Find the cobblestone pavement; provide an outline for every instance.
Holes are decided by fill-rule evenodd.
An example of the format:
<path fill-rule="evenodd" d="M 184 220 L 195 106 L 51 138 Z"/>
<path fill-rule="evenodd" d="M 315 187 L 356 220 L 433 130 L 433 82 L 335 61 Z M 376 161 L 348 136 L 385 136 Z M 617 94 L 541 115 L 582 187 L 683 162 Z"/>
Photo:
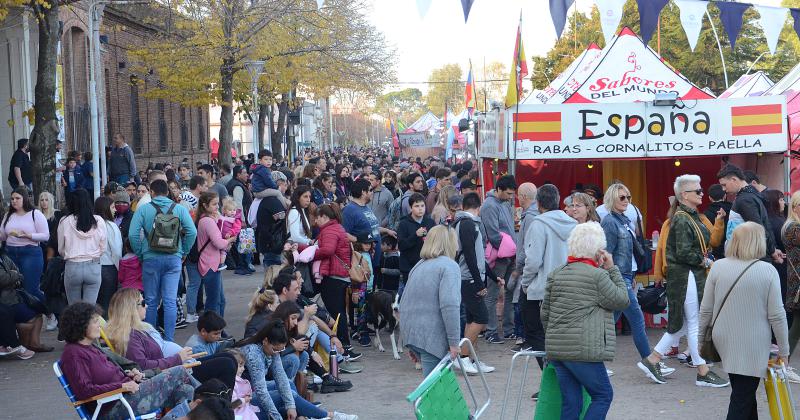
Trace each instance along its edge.
<path fill-rule="evenodd" d="M 666 362 L 677 369 L 665 385 L 656 385 L 645 378 L 635 365 L 637 358 L 631 336 L 618 337 L 616 360 L 607 366 L 615 372 L 611 381 L 614 387 L 614 399 L 608 419 L 719 419 L 725 417 L 730 388 L 717 389 L 699 388 L 694 385 L 695 370 L 681 365 L 674 359 Z M 405 399 L 422 379 L 420 371 L 415 371 L 405 355 L 398 362 L 392 358 L 388 336 L 383 341 L 388 351 L 381 354 L 372 348 L 357 350 L 364 352 L 362 373 L 343 376 L 355 384 L 351 392 L 315 396 L 328 409 L 358 414 L 361 420 L 384 419 L 413 419 L 413 408 Z M 64 344 L 57 343 L 55 333 L 44 332 L 43 342 L 57 347 L 53 353 L 39 354 L 29 360 L 0 360 L 0 419 L 77 419 L 52 371 L 52 364 L 60 354 Z M 511 360 L 510 344 L 489 344 L 481 340 L 476 347 L 481 359 L 498 369 L 486 377 L 491 390 L 491 404 L 483 419 L 499 420 L 504 391 Z M 250 294 L 262 283 L 260 273 L 247 277 L 238 276 L 229 271 L 224 276 L 227 302 L 226 319 L 229 323 L 227 330 L 236 337 L 241 337 Z M 540 376 L 538 367 L 532 362 L 523 395 L 520 418 L 532 419 L 536 404 L 528 398 L 538 387 Z M 769 418 L 763 385 L 757 395 L 760 418 Z M 177 341 L 182 344 L 194 331 L 194 324 L 177 332 Z M 650 330 L 650 343 L 654 343 L 660 338 L 661 330 Z M 714 370 L 724 376 L 723 366 L 714 366 Z M 793 385 L 794 395 L 800 395 L 800 386 Z M 480 388 L 479 378 L 472 378 L 472 383 Z M 482 401 L 483 392 L 477 391 L 478 400 Z M 513 389 L 519 389 L 516 382 Z"/>

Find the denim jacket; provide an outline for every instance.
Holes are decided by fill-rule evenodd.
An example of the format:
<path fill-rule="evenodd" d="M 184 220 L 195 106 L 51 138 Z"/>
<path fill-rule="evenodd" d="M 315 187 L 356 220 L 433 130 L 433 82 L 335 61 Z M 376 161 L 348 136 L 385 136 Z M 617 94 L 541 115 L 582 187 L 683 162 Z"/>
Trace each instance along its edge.
<path fill-rule="evenodd" d="M 622 276 L 627 280 L 632 278 L 634 274 L 632 271 L 633 245 L 633 237 L 629 229 L 630 220 L 623 214 L 612 211 L 602 220 L 601 225 L 605 234 L 607 243 L 606 249 L 612 256 L 614 263 L 619 269 Z"/>

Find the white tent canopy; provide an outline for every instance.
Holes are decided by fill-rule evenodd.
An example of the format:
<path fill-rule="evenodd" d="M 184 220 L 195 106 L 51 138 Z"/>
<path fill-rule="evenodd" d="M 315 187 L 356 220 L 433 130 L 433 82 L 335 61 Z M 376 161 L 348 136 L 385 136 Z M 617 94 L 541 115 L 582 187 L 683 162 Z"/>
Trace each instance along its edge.
<path fill-rule="evenodd" d="M 743 75 L 731 86 L 724 92 L 718 98 L 740 98 L 750 96 L 758 96 L 760 95 L 772 87 L 775 83 L 762 71 L 757 71 L 757 72 Z"/>
<path fill-rule="evenodd" d="M 431 129 L 437 129 L 440 123 L 439 119 L 436 115 L 429 111 L 412 124 L 407 127 L 406 131 L 411 130 L 415 132 L 419 132 L 428 131 Z"/>
<path fill-rule="evenodd" d="M 554 79 L 550 83 L 545 89 L 535 91 L 524 100 L 521 104 L 555 104 L 562 103 L 567 98 L 572 95 L 594 68 L 594 64 L 600 56 L 603 51 L 595 44 L 593 43 L 585 50 L 561 73 Z"/>

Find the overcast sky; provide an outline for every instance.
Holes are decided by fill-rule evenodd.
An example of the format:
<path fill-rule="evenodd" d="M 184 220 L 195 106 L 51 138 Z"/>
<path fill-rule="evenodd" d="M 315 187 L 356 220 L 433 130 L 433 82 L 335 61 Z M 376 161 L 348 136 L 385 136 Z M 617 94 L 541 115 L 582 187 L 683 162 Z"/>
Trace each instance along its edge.
<path fill-rule="evenodd" d="M 475 0 L 467 23 L 465 25 L 460 2 L 456 0 L 432 0 L 432 4 L 425 18 L 420 18 L 415 0 L 373 0 L 373 8 L 370 12 L 371 21 L 385 34 L 388 42 L 398 49 L 398 60 L 395 64 L 399 82 L 426 82 L 431 69 L 450 63 L 459 63 L 466 75 L 471 58 L 476 72 L 483 62 L 502 61 L 508 68 L 513 55 L 514 41 L 520 14 L 522 10 L 522 33 L 525 52 L 528 57 L 545 54 L 557 40 L 546 0 Z M 591 0 L 576 0 L 578 11 L 588 12 L 595 3 Z M 756 0 L 750 2 L 761 5 L 779 6 L 781 0 Z M 401 84 L 390 89 L 415 87 L 426 90 L 426 84 Z M 483 75 L 475 74 L 476 79 L 480 80 Z"/>

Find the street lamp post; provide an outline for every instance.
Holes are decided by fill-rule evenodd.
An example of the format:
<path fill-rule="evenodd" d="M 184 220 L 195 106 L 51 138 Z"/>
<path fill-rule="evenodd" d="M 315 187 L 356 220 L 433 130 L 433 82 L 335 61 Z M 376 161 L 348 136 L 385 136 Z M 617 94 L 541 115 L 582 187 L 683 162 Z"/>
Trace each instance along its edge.
<path fill-rule="evenodd" d="M 253 109 L 251 113 L 252 130 L 254 153 L 257 155 L 261 149 L 261 144 L 259 136 L 259 127 L 258 82 L 259 76 L 263 69 L 266 61 L 258 60 L 251 60 L 244 63 L 245 68 L 251 76 L 252 97 L 253 105 Z"/>

